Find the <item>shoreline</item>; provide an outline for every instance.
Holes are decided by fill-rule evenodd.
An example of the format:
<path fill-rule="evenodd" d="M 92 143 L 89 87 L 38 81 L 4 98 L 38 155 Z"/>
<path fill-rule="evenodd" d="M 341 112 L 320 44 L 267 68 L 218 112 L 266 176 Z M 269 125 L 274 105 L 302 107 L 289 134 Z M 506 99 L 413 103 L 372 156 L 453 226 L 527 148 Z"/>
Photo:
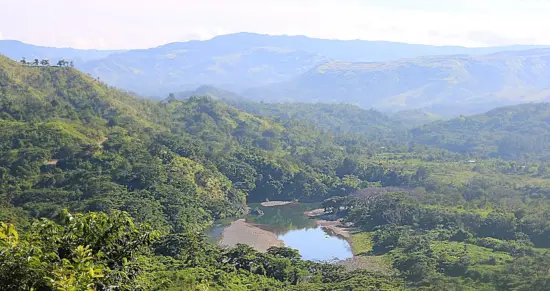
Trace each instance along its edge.
<path fill-rule="evenodd" d="M 239 244 L 246 244 L 261 252 L 265 252 L 269 247 L 276 246 L 280 247 L 284 246 L 284 242 L 278 238 L 276 234 L 251 223 L 246 222 L 245 219 L 238 219 L 225 228 L 222 233 L 219 240 L 218 245 L 224 247 L 233 247 Z M 343 225 L 340 219 L 330 220 L 330 218 L 324 217 L 325 213 L 323 209 L 316 209 L 307 211 L 303 214 L 316 221 L 317 226 L 347 241 L 351 249 L 353 248 L 352 232 L 355 228 Z M 272 201 L 263 203 L 271 203 L 266 207 L 291 204 L 296 202 L 282 201 Z M 354 258 L 357 255 L 353 254 Z"/>
<path fill-rule="evenodd" d="M 332 220 L 323 218 L 326 214 L 324 210 L 320 208 L 304 212 L 305 215 L 312 219 L 316 220 L 318 226 L 325 229 L 329 230 L 339 237 L 344 238 L 352 247 L 351 232 L 349 231 L 355 230 L 355 228 L 342 224 L 342 219 L 336 219 Z"/>
<path fill-rule="evenodd" d="M 275 246 L 281 247 L 284 246 L 283 241 L 278 239 L 277 235 L 273 233 L 246 222 L 244 218 L 239 220 L 233 221 L 230 226 L 226 227 L 223 231 L 218 245 L 222 247 L 233 247 L 239 244 L 245 244 L 261 252 L 266 252 L 270 247 Z"/>
<path fill-rule="evenodd" d="M 365 256 L 356 236 L 361 234 L 356 227 L 342 224 L 342 219 L 330 219 L 323 209 L 316 209 L 304 212 L 304 214 L 312 219 L 315 219 L 320 227 L 328 230 L 338 236 L 344 239 L 348 242 L 350 249 L 352 253 L 352 257 L 345 260 L 342 260 L 334 263 L 336 264 L 344 266 L 347 270 L 352 271 L 360 269 L 364 269 L 380 273 L 385 273 L 392 272 L 391 266 L 384 262 L 384 258 L 381 256 Z"/>
<path fill-rule="evenodd" d="M 266 207 L 282 206 L 290 204 L 296 203 L 296 201 L 267 201 L 260 203 L 261 206 Z"/>
<path fill-rule="evenodd" d="M 352 226 L 343 224 L 341 219 L 337 219 L 326 214 L 323 209 L 312 209 L 303 213 L 311 219 L 315 220 L 316 224 L 331 235 L 337 236 L 347 241 L 352 254 L 351 258 L 334 262 L 332 263 L 344 266 L 348 270 L 367 269 L 376 272 L 391 272 L 391 267 L 384 260 L 383 256 L 364 256 L 365 247 L 361 244 L 357 242 L 363 238 L 356 236 L 362 234 L 357 232 L 357 228 Z M 233 247 L 239 244 L 245 244 L 260 252 L 266 252 L 271 246 L 284 247 L 284 242 L 278 238 L 276 234 L 251 223 L 246 222 L 245 219 L 240 219 L 233 222 L 223 230 L 218 245 L 221 247 Z"/>

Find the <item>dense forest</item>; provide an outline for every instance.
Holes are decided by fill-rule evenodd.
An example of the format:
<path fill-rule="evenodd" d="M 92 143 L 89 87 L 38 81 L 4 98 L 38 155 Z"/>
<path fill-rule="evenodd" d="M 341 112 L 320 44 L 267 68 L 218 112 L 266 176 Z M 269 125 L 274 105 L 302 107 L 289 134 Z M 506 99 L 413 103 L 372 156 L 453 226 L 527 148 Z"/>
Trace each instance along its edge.
<path fill-rule="evenodd" d="M 544 139 L 548 125 L 546 104 L 534 104 L 498 109 L 483 115 L 433 123 L 410 130 L 401 122 L 372 110 L 365 110 L 349 105 L 297 104 L 265 104 L 197 96 L 179 100 L 173 96 L 157 103 L 117 90 L 70 67 L 28 67 L 0 56 L 0 283 L 0 290 L 454 290 L 550 290 L 548 268 L 550 189 Z M 363 248 L 358 256 L 365 258 L 379 257 L 388 262 L 392 271 L 380 272 L 373 269 L 350 270 L 340 265 L 302 260 L 297 250 L 275 247 L 262 254 L 245 245 L 223 249 L 208 243 L 202 232 L 216 219 L 241 216 L 247 212 L 246 202 L 261 202 L 267 199 L 323 202 L 326 210 L 359 228 L 352 239 Z"/>

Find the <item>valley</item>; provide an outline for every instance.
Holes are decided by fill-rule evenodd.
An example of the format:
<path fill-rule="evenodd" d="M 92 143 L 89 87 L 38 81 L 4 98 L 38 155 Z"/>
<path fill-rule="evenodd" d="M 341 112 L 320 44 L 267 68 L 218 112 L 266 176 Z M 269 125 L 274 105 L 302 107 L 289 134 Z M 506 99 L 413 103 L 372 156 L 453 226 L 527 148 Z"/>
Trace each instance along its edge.
<path fill-rule="evenodd" d="M 423 52 L 409 52 L 405 60 L 387 60 L 394 55 L 378 55 L 377 63 L 368 63 L 360 53 L 364 42 L 348 52 L 351 60 L 334 62 L 326 58 L 338 58 L 338 49 L 305 53 L 312 40 L 292 41 L 296 46 L 269 47 L 271 37 L 243 35 L 212 39 L 220 43 L 237 36 L 243 42 L 230 42 L 234 47 L 218 44 L 214 53 L 206 49 L 208 42 L 186 42 L 185 47 L 201 46 L 181 63 L 198 62 L 188 69 L 174 63 L 174 50 L 182 49 L 178 43 L 157 48 L 163 57 L 151 58 L 148 50 L 110 52 L 106 55 L 87 55 L 107 76 L 87 75 L 80 66 L 29 66 L 0 55 L 0 290 L 273 290 L 468 290 L 507 291 L 548 290 L 550 253 L 550 160 L 547 152 L 550 136 L 550 106 L 545 102 L 546 48 L 495 53 L 489 49 L 469 51 L 471 56 L 422 57 Z M 158 99 L 148 98 L 112 87 L 127 82 L 162 92 L 163 75 L 147 67 L 176 66 L 182 72 Z M 214 77 L 204 73 L 180 83 L 185 74 L 194 74 L 205 61 L 210 72 L 213 53 L 216 57 L 216 72 L 227 75 L 215 86 L 200 86 Z M 252 88 L 265 81 L 274 83 L 257 92 L 272 103 L 249 100 L 244 87 L 236 94 L 219 85 L 225 83 Z M 111 63 L 135 75 L 117 84 L 118 72 L 112 70 Z M 278 76 L 256 74 L 256 58 L 271 64 L 264 69 Z M 431 106 L 458 108 L 451 114 L 429 112 Z M 389 114 L 371 108 L 385 107 L 406 112 Z M 140 68 L 127 69 L 133 61 L 128 56 L 139 58 Z M 271 99 L 270 86 L 285 93 Z M 459 114 L 463 104 L 472 115 Z M 403 106 L 392 104 L 398 94 Z M 419 87 L 436 93 L 423 95 Z"/>

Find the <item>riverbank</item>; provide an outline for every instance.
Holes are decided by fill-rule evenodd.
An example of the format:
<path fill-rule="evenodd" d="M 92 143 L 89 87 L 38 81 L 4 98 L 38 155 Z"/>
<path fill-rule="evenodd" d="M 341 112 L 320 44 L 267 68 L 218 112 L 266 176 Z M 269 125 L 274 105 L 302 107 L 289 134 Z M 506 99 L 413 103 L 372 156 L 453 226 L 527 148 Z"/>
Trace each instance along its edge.
<path fill-rule="evenodd" d="M 248 245 L 261 252 L 266 252 L 269 247 L 276 246 L 282 247 L 284 244 L 274 233 L 264 230 L 247 222 L 242 218 L 231 223 L 231 225 L 225 228 L 221 236 L 221 239 L 219 243 L 220 246 L 233 247 L 240 243 Z"/>
<path fill-rule="evenodd" d="M 348 242 L 354 257 L 338 262 L 336 263 L 342 265 L 348 270 L 353 271 L 359 269 L 365 269 L 370 271 L 388 274 L 393 273 L 393 269 L 385 256 L 377 256 L 365 255 L 372 250 L 372 233 L 362 232 L 350 225 L 344 225 L 340 219 L 337 219 L 333 216 L 328 214 L 322 209 L 313 209 L 315 210 L 306 211 L 304 214 L 312 219 L 316 220 L 319 226 L 343 238 Z"/>
<path fill-rule="evenodd" d="M 322 208 L 313 210 L 307 211 L 303 213 L 311 219 L 315 219 L 318 225 L 323 228 L 328 230 L 336 235 L 341 237 L 347 240 L 350 245 L 352 244 L 351 236 L 351 232 L 356 229 L 348 225 L 344 225 L 340 219 L 331 219 Z"/>
<path fill-rule="evenodd" d="M 268 207 L 281 206 L 296 203 L 295 201 L 268 201 L 260 203 L 261 206 Z"/>

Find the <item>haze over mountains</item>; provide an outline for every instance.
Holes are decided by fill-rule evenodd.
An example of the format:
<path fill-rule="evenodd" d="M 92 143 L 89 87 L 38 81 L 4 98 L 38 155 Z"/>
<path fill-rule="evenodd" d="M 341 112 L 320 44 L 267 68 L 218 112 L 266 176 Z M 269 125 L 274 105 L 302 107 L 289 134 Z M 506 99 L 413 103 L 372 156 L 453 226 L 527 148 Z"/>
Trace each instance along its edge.
<path fill-rule="evenodd" d="M 47 48 L 34 46 L 12 41 L 0 41 L 0 53 L 17 60 L 21 58 L 75 59 L 77 68 L 113 86 L 133 91 L 142 95 L 164 98 L 171 92 L 191 91 L 203 85 L 209 85 L 224 89 L 253 100 L 337 103 L 351 103 L 366 108 L 374 108 L 385 111 L 394 111 L 424 108 L 431 112 L 444 115 L 479 113 L 498 106 L 547 100 L 550 81 L 548 68 L 550 57 L 550 49 L 536 46 L 519 46 L 476 48 L 449 46 L 435 46 L 361 40 L 349 41 L 315 39 L 302 36 L 274 36 L 244 33 L 216 37 L 207 41 L 193 41 L 169 44 L 145 50 L 111 51 L 99 51 Z"/>
<path fill-rule="evenodd" d="M 57 60 L 63 58 L 72 60 L 76 62 L 81 62 L 104 58 L 114 53 L 123 51 L 113 50 L 87 50 L 68 48 L 62 48 L 38 46 L 21 42 L 16 40 L 0 40 L 0 53 L 14 60 L 19 60 L 24 57 L 30 60 L 35 58 L 44 59 Z"/>
<path fill-rule="evenodd" d="M 440 112 L 459 108 L 465 113 L 479 113 L 498 106 L 536 101 L 547 100 L 550 81 L 550 49 L 533 50 L 499 53 L 481 56 L 447 56 L 423 57 L 378 63 L 369 63 L 331 62 L 321 65 L 294 79 L 280 84 L 274 84 L 246 91 L 243 95 L 266 100 L 279 100 L 309 102 L 343 102 L 356 104 L 366 108 L 372 107 L 387 111 L 392 111 L 431 107 Z"/>
<path fill-rule="evenodd" d="M 410 122 L 350 104 L 266 103 L 243 100 L 232 92 L 207 85 L 160 100 L 146 100 L 113 88 L 69 66 L 25 65 L 0 55 L 0 241 L 0 290 L 60 290 L 106 290 L 118 285 L 120 290 L 367 290 L 483 290 L 490 291 L 547 290 L 550 241 L 550 171 L 550 103 L 528 104 L 497 108 L 484 114 L 439 121 L 410 129 Z M 334 264 L 303 260 L 300 250 L 272 246 L 265 253 L 254 250 L 254 244 L 219 248 L 202 235 L 220 218 L 231 222 L 244 216 L 255 201 L 295 201 L 302 214 L 304 202 L 317 202 L 328 209 L 320 218 L 338 217 L 354 226 L 337 228 L 348 237 L 354 260 Z M 276 207 L 275 225 L 292 231 L 299 227 Z M 514 64 L 527 71 L 537 71 L 528 65 L 545 57 L 522 59 Z M 423 116 L 424 110 L 408 110 L 408 116 Z M 241 221 L 252 233 L 258 225 Z M 304 236 L 304 244 L 311 246 L 317 241 Z M 198 94 L 226 98 L 223 102 L 210 97 L 192 96 Z"/>

